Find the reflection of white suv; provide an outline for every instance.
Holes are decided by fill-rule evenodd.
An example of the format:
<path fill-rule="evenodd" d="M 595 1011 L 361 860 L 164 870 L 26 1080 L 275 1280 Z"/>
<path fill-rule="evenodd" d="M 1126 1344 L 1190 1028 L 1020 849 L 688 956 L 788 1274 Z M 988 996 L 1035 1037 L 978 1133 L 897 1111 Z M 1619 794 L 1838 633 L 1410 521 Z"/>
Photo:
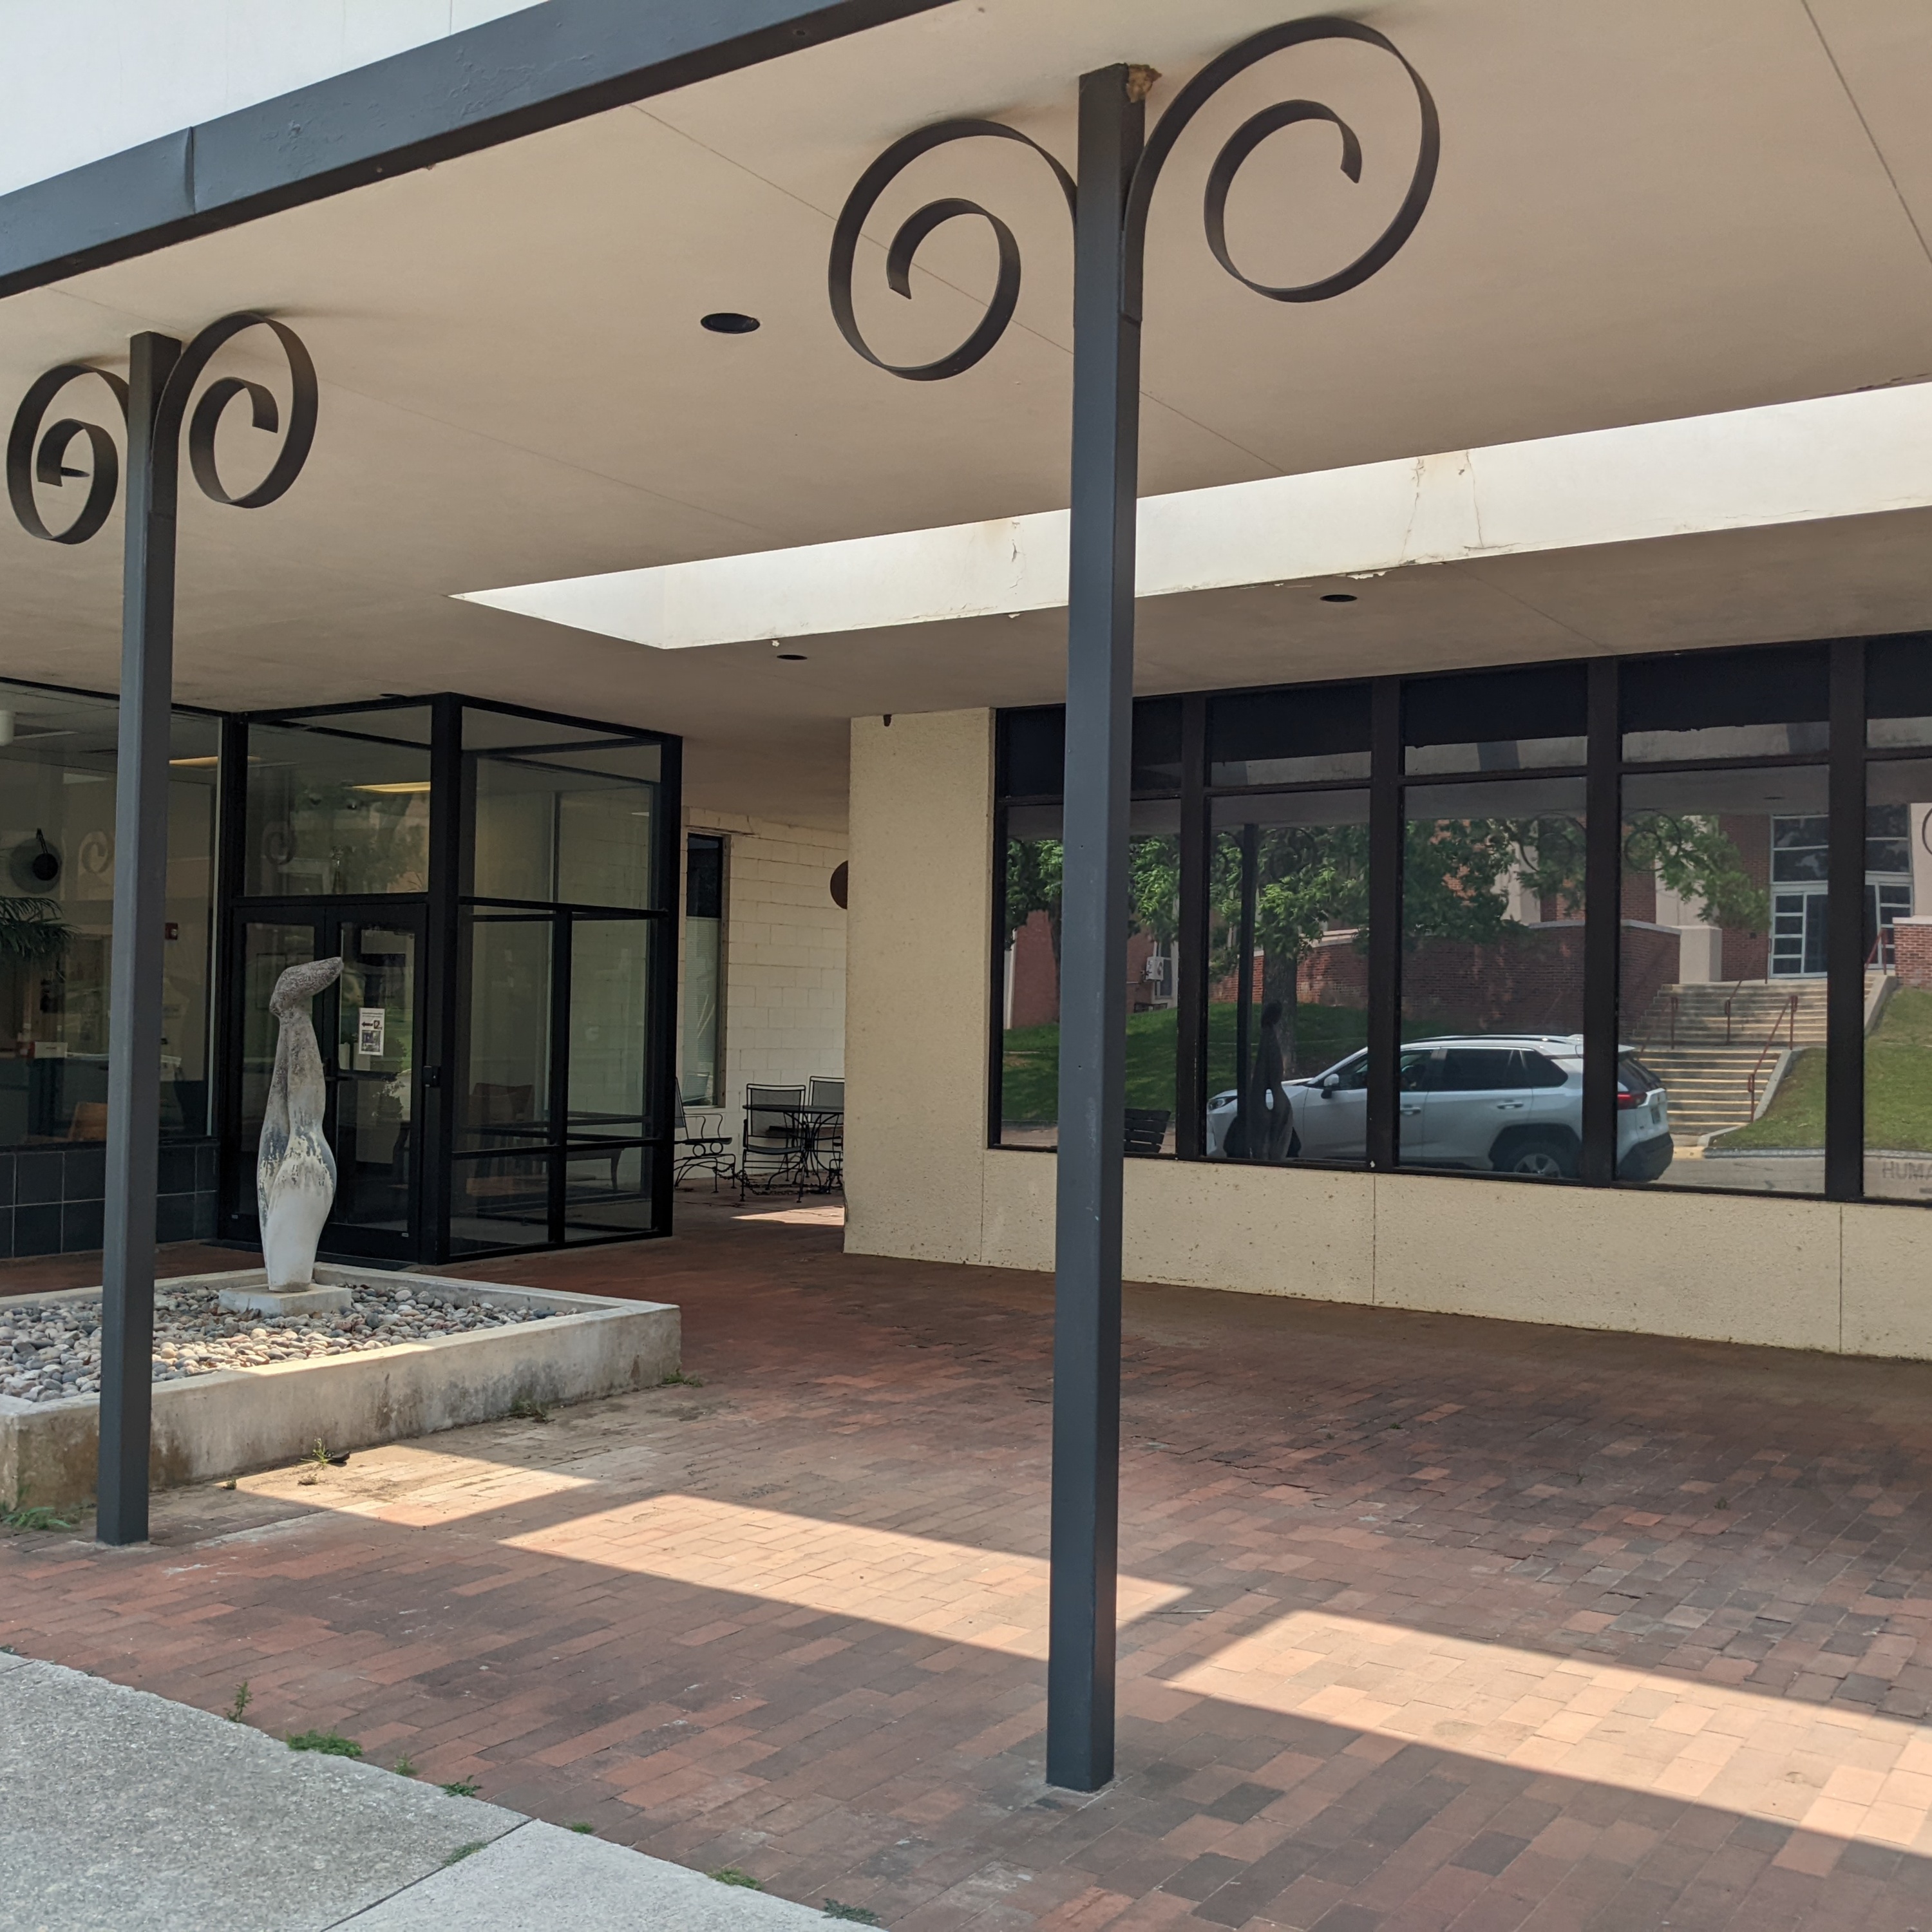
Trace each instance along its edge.
<path fill-rule="evenodd" d="M 1551 1178 L 1573 1178 L 1578 1173 L 1581 1148 L 1582 1068 L 1580 1036 L 1495 1035 L 1448 1037 L 1407 1043 L 1402 1048 L 1399 1087 L 1400 1154 L 1403 1162 Z M 1284 1082 L 1302 1160 L 1359 1161 L 1365 1158 L 1367 1054 L 1363 1050 L 1310 1078 Z M 1626 1048 L 1620 1049 L 1618 1101 L 1618 1177 L 1628 1181 L 1654 1180 L 1670 1166 L 1673 1152 L 1664 1088 Z M 1222 1158 L 1226 1134 L 1237 1118 L 1238 1095 L 1232 1090 L 1215 1095 L 1207 1111 L 1207 1153 Z"/>

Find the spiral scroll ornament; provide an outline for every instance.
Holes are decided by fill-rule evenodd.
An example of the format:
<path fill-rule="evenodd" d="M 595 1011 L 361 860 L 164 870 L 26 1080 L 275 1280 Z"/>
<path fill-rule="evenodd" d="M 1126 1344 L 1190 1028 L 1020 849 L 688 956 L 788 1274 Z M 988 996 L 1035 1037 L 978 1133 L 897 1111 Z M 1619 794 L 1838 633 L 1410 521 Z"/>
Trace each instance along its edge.
<path fill-rule="evenodd" d="M 312 447 L 318 418 L 319 391 L 314 364 L 302 339 L 283 322 L 260 314 L 240 311 L 208 325 L 186 345 L 170 373 L 157 405 L 152 446 L 157 462 L 174 460 L 185 420 L 189 469 L 202 493 L 218 503 L 246 509 L 264 506 L 284 495 L 301 472 Z M 8 494 L 16 518 L 29 536 L 70 545 L 86 542 L 104 526 L 118 492 L 120 460 L 113 436 L 99 424 L 65 417 L 41 427 L 56 395 L 82 376 L 94 376 L 107 386 L 118 404 L 124 431 L 130 404 L 128 386 L 118 375 L 88 365 L 66 363 L 49 370 L 30 386 L 16 412 L 8 438 L 6 461 Z M 271 331 L 282 349 L 290 370 L 291 395 L 286 430 L 274 394 L 260 383 L 239 377 L 221 376 L 208 385 L 188 413 L 194 391 L 218 352 L 236 336 L 257 326 Z M 281 446 L 262 481 L 238 494 L 230 494 L 219 475 L 214 446 L 221 418 L 230 404 L 245 398 L 253 428 L 282 436 Z M 51 528 L 40 514 L 35 485 L 61 486 L 82 476 L 88 478 L 87 494 L 78 515 L 62 529 Z M 89 468 L 70 467 L 67 459 L 82 440 L 88 448 Z"/>
<path fill-rule="evenodd" d="M 1226 234 L 1226 205 L 1240 168 L 1270 135 L 1301 122 L 1327 122 L 1338 130 L 1342 172 L 1358 183 L 1364 160 L 1357 133 L 1332 107 L 1305 99 L 1284 100 L 1252 116 L 1225 141 L 1208 172 L 1202 212 L 1208 247 L 1220 267 L 1245 287 L 1277 302 L 1305 303 L 1327 300 L 1361 285 L 1390 261 L 1414 232 L 1432 193 L 1439 158 L 1441 129 L 1434 100 L 1418 72 L 1386 36 L 1354 20 L 1320 16 L 1279 25 L 1252 34 L 1213 59 L 1180 89 L 1150 134 L 1134 172 L 1124 213 L 1128 270 L 1121 295 L 1126 313 L 1138 319 L 1141 262 L 1149 205 L 1163 166 L 1190 122 L 1222 87 L 1262 60 L 1292 48 L 1328 40 L 1352 40 L 1389 55 L 1401 65 L 1412 86 L 1420 116 L 1420 138 L 1408 189 L 1394 216 L 1368 248 L 1340 271 L 1304 284 L 1272 285 L 1246 274 L 1234 262 Z M 1049 152 L 1018 130 L 990 120 L 941 122 L 907 135 L 885 149 L 856 183 L 836 221 L 829 267 L 830 299 L 835 321 L 848 344 L 868 362 L 906 380 L 931 381 L 958 375 L 979 362 L 1000 340 L 1017 308 L 1021 280 L 1020 248 L 1011 229 L 996 214 L 973 201 L 949 197 L 927 202 L 901 224 L 886 253 L 886 285 L 902 297 L 911 297 L 910 266 L 919 244 L 945 220 L 975 215 L 992 228 L 998 253 L 994 290 L 979 325 L 951 353 L 923 364 L 895 364 L 879 356 L 866 342 L 856 320 L 852 282 L 862 225 L 888 186 L 910 162 L 939 146 L 965 138 L 998 137 L 1019 142 L 1042 155 L 1074 208 L 1078 190 L 1071 175 Z"/>

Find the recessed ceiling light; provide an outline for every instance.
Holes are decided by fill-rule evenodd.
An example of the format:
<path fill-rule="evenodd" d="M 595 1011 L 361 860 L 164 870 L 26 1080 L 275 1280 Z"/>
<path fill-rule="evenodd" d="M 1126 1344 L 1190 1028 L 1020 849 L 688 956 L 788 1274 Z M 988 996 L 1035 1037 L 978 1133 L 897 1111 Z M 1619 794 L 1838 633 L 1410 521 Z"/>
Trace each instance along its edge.
<path fill-rule="evenodd" d="M 1338 592 L 1322 593 L 1321 601 L 1332 604 L 1349 604 L 1358 601 L 1354 593 Z"/>
<path fill-rule="evenodd" d="M 706 314 L 700 320 L 700 326 L 708 332 L 725 334 L 746 334 L 756 331 L 761 326 L 758 319 L 749 315 L 734 311 L 718 311 Z"/>

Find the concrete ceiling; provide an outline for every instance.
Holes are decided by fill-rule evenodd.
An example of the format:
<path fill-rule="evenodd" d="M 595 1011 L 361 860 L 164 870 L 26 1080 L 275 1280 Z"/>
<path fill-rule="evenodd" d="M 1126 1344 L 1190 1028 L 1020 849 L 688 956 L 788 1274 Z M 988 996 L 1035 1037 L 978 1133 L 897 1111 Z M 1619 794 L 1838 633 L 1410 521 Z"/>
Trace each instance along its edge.
<path fill-rule="evenodd" d="M 1065 502 L 1070 257 L 1066 213 L 1040 163 L 1006 144 L 963 144 L 925 158 L 883 206 L 878 233 L 933 194 L 968 194 L 998 209 L 1021 236 L 1027 276 L 1016 326 L 986 362 L 950 383 L 898 382 L 854 357 L 831 326 L 824 288 L 830 221 L 849 184 L 887 140 L 944 113 L 997 114 L 1070 158 L 1074 77 L 1117 58 L 1160 68 L 1155 110 L 1203 57 L 1287 11 L 1274 0 L 968 0 L 899 25 L 0 303 L 0 398 L 58 359 L 118 360 L 136 327 L 185 332 L 230 308 L 267 307 L 300 328 L 324 377 L 322 429 L 306 473 L 281 504 L 242 515 L 184 494 L 178 688 L 190 700 L 235 706 L 450 688 L 686 732 L 695 804 L 835 823 L 844 811 L 844 720 L 854 713 L 1052 698 L 1059 685 L 1057 614 L 814 641 L 804 664 L 749 646 L 664 655 L 450 600 L 455 590 L 1005 515 Z M 1335 171 L 1333 131 L 1304 127 L 1270 142 L 1244 171 L 1232 207 L 1234 245 L 1260 274 L 1316 273 L 1351 254 L 1399 198 L 1414 152 L 1415 112 L 1398 70 L 1349 46 L 1284 56 L 1231 90 L 1176 155 L 1150 234 L 1142 487 L 1150 493 L 1748 405 L 1932 376 L 1932 14 L 1912 0 L 1404 0 L 1364 10 L 1426 76 L 1445 130 L 1435 202 L 1396 263 L 1361 290 L 1314 308 L 1262 302 L 1215 267 L 1200 236 L 1199 184 L 1219 139 L 1262 104 L 1290 93 L 1328 99 L 1359 127 L 1368 160 L 1359 189 Z M 1143 609 L 1146 689 L 1932 623 L 1923 514 L 1401 572 L 1331 608 L 1314 584 L 1163 599 Z M 111 688 L 118 628 L 118 520 L 89 546 L 63 550 L 0 530 L 0 664 L 10 674 Z M 970 328 L 988 280 L 989 246 L 956 223 L 928 242 L 910 305 L 884 292 L 879 249 L 862 256 L 861 313 L 889 355 L 934 353 Z M 760 316 L 755 335 L 710 336 L 697 318 L 722 308 Z M 252 431 L 224 433 L 234 473 L 248 474 Z"/>

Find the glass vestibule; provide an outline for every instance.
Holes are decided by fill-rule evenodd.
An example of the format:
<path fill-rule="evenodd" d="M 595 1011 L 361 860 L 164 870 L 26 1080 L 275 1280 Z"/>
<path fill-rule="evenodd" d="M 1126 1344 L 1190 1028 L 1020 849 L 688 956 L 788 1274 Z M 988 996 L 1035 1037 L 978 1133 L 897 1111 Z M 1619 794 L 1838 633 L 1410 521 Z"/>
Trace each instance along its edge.
<path fill-rule="evenodd" d="M 226 1208 L 233 1222 L 254 1229 L 256 1207 L 252 1151 L 260 1141 L 275 1060 L 279 1029 L 268 1001 L 282 972 L 316 958 L 342 958 L 340 976 L 313 1001 L 310 1011 L 323 1064 L 326 1096 L 323 1130 L 338 1162 L 337 1198 L 322 1242 L 325 1251 L 394 1260 L 415 1258 L 421 1250 L 421 1069 L 416 1048 L 422 1029 L 425 908 L 421 905 L 332 904 L 326 910 L 296 901 L 254 908 L 235 925 L 233 982 L 239 991 L 241 1022 L 236 1131 L 242 1158 L 231 1163 Z"/>
<path fill-rule="evenodd" d="M 114 872 L 118 708 L 113 698 L 0 680 L 0 1150 L 101 1142 L 105 1138 L 110 1034 L 109 978 Z M 219 722 L 214 716 L 176 711 L 170 725 L 161 1116 L 164 1139 L 205 1136 L 209 1129 L 210 1003 Z"/>
<path fill-rule="evenodd" d="M 226 1095 L 226 1232 L 254 1232 L 254 1154 L 275 1043 L 267 994 L 287 964 L 340 951 L 345 972 L 313 1009 L 330 1083 L 326 1128 L 340 1173 L 322 1252 L 425 1259 L 665 1232 L 668 1221 L 670 987 L 660 934 L 674 906 L 675 863 L 664 848 L 677 822 L 676 740 L 449 697 L 239 722 L 231 752 L 243 797 L 230 861 L 246 889 L 230 910 L 228 1018 L 241 1044 Z"/>
<path fill-rule="evenodd" d="M 1177 1152 L 1185 1157 L 1456 1169 L 1548 1179 L 1886 1199 L 1932 1199 L 1932 638 L 1916 634 L 1142 701 L 1136 707 L 1133 926 L 1147 925 L 1142 842 L 1158 813 L 1175 826 L 1173 1063 Z M 1058 713 L 1004 713 L 1000 723 L 994 992 L 1000 1013 L 989 1123 L 996 1144 L 1052 1146 L 1058 876 Z M 1178 712 L 1177 759 L 1143 755 L 1150 703 Z M 1130 1082 L 1168 1077 L 1130 1034 Z"/>

